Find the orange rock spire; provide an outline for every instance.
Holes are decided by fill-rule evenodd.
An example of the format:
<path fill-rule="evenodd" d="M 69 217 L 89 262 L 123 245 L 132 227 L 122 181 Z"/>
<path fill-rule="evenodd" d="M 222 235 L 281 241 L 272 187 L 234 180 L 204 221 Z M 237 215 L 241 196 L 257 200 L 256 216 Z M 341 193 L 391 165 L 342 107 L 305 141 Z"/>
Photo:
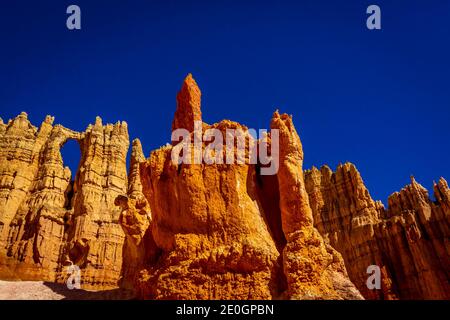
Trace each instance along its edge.
<path fill-rule="evenodd" d="M 186 129 L 191 133 L 194 129 L 194 121 L 202 121 L 201 104 L 201 92 L 197 84 L 192 75 L 189 73 L 184 80 L 183 84 L 181 89 L 177 95 L 177 106 L 175 114 L 172 125 L 172 131 L 181 128 Z"/>

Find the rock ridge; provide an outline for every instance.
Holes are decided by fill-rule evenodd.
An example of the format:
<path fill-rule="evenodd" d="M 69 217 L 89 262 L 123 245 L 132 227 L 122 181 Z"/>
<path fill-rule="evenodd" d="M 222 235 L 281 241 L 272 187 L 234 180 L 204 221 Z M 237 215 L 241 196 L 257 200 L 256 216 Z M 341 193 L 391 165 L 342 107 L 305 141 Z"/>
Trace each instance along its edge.
<path fill-rule="evenodd" d="M 49 281 L 63 283 L 68 280 L 67 266 L 80 266 L 82 289 L 104 290 L 119 287 L 133 290 L 137 298 L 148 299 L 363 299 L 450 299 L 449 240 L 450 192 L 446 179 L 440 178 L 433 186 L 434 200 L 430 199 L 429 192 L 412 177 L 409 185 L 389 196 L 387 209 L 380 201 L 373 200 L 356 167 L 350 163 L 340 164 L 334 173 L 328 166 L 303 170 L 303 147 L 291 116 L 274 112 L 270 121 L 270 130 L 258 138 L 250 134 L 246 126 L 230 120 L 209 124 L 202 122 L 201 90 L 190 73 L 185 79 L 177 96 L 172 130 L 182 129 L 180 139 L 154 150 L 146 157 L 139 139 L 132 140 L 129 166 L 127 171 L 127 155 L 130 143 L 127 123 L 104 124 L 100 116 L 83 131 L 79 132 L 54 123 L 54 118 L 48 115 L 39 127 L 32 126 L 25 111 L 6 123 L 0 118 L 0 279 Z M 242 132 L 244 160 L 227 163 L 228 157 L 238 161 L 241 156 L 238 140 L 226 148 L 213 150 L 211 154 L 218 161 L 211 163 L 202 158 L 199 163 L 173 162 L 173 151 L 189 151 L 199 149 L 203 155 L 217 140 L 202 139 L 209 129 L 227 137 L 230 130 Z M 60 148 L 69 140 L 76 140 L 80 147 L 80 161 L 76 173 L 64 166 Z M 268 166 L 262 161 L 249 161 L 254 146 L 267 146 L 269 159 L 277 159 L 275 175 L 261 174 Z M 367 268 L 374 265 L 381 269 L 381 289 L 372 291 L 367 285 Z M 179 141 L 188 137 L 190 142 Z"/>

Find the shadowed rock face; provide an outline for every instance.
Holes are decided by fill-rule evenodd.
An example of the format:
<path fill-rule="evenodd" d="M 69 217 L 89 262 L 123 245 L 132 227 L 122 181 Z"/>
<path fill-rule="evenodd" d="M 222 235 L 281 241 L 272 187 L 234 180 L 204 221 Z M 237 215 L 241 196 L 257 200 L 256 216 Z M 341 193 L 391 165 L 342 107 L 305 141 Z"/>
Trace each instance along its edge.
<path fill-rule="evenodd" d="M 141 143 L 137 138 L 132 142 L 132 151 L 130 163 L 128 189 L 127 196 L 121 195 L 116 198 L 115 204 L 121 208 L 121 214 L 119 220 L 125 234 L 125 240 L 123 253 L 122 277 L 120 283 L 121 287 L 133 290 L 137 273 L 144 266 L 144 262 L 151 262 L 150 257 L 154 255 L 149 245 L 153 244 L 150 225 L 151 221 L 151 211 L 148 203 L 142 192 L 142 187 L 140 175 L 140 163 L 145 161 Z"/>
<path fill-rule="evenodd" d="M 99 288 L 116 286 L 121 271 L 124 234 L 118 222 L 120 211 L 114 204 L 114 199 L 127 191 L 126 156 L 129 143 L 126 122 L 103 126 L 100 118 L 84 132 L 76 132 L 59 125 L 53 126 L 53 118 L 48 116 L 38 130 L 28 120 L 25 112 L 6 124 L 0 123 L 0 278 L 8 279 L 63 281 L 66 277 L 64 265 L 72 263 L 82 267 L 83 286 Z M 71 183 L 72 175 L 68 167 L 64 167 L 60 151 L 61 147 L 69 139 L 75 139 L 80 145 L 81 159 L 74 183 Z"/>
<path fill-rule="evenodd" d="M 62 282 L 67 279 L 65 265 L 76 264 L 81 268 L 82 289 L 102 290 L 118 286 L 134 290 L 138 298 L 163 299 L 362 299 L 361 293 L 369 299 L 449 299 L 449 240 L 450 192 L 446 181 L 442 178 L 434 187 L 435 202 L 429 199 L 427 191 L 413 179 L 411 184 L 389 198 L 387 210 L 380 202 L 373 201 L 358 172 L 352 164 L 340 165 L 334 174 L 328 167 L 303 171 L 303 149 L 291 116 L 274 112 L 269 127 L 279 132 L 279 150 L 274 149 L 271 155 L 279 159 L 276 175 L 262 175 L 265 164 L 249 162 L 250 146 L 267 144 L 269 151 L 278 139 L 271 132 L 257 140 L 240 124 L 226 119 L 211 125 L 201 122 L 201 92 L 192 76 L 188 74 L 177 97 L 177 107 L 171 129 L 185 129 L 192 142 L 198 137 L 193 122 L 201 123 L 201 130 L 218 129 L 225 138 L 229 129 L 242 129 L 245 142 L 245 162 L 226 165 L 227 149 L 215 150 L 214 155 L 224 163 L 176 164 L 171 157 L 173 149 L 179 151 L 186 145 L 177 141 L 153 151 L 146 160 L 139 139 L 133 141 L 128 177 L 125 169 L 129 140 L 126 122 L 103 125 L 100 117 L 82 133 L 53 124 L 53 118 L 48 116 L 38 129 L 29 122 L 24 112 L 6 124 L 0 119 L 0 279 L 40 280 Z M 75 177 L 63 164 L 60 148 L 70 138 L 80 143 L 81 158 Z M 366 285 L 367 269 L 371 264 L 381 267 L 381 290 L 369 290 Z M 207 151 L 212 142 L 200 138 L 200 151 Z M 234 142 L 230 150 L 235 160 L 240 156 Z M 191 141 L 186 147 L 196 149 Z"/>
<path fill-rule="evenodd" d="M 314 223 L 317 228 L 342 255 L 351 279 L 366 298 L 371 299 L 450 299 L 450 287 L 449 283 L 450 269 L 449 252 L 450 192 L 446 181 L 442 178 L 434 187 L 435 201 L 430 200 L 427 190 L 411 178 L 411 184 L 388 198 L 388 210 L 381 203 L 373 201 L 358 172 L 353 164 L 347 163 L 339 166 L 335 173 L 325 166 L 319 170 L 314 168 L 305 172 L 306 187 L 313 212 Z M 371 265 L 378 265 L 381 269 L 381 290 L 369 290 L 366 285 L 367 269 Z"/>
<path fill-rule="evenodd" d="M 94 291 L 81 289 L 79 290 L 69 290 L 65 284 L 60 284 L 52 282 L 36 281 L 0 281 L 0 300 L 128 300 L 133 298 L 133 292 L 125 289 L 117 288 L 108 290 Z"/>

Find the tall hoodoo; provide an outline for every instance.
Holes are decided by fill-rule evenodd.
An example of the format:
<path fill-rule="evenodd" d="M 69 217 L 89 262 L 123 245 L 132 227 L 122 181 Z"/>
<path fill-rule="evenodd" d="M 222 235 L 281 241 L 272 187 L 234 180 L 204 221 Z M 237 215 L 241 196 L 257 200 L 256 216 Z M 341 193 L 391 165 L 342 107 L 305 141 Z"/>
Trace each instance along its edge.
<path fill-rule="evenodd" d="M 140 139 L 135 139 L 132 144 L 132 150 L 130 163 L 128 187 L 127 195 L 119 195 L 115 200 L 115 204 L 121 208 L 120 224 L 126 234 L 123 253 L 122 276 L 120 283 L 121 286 L 128 289 L 134 289 L 136 278 L 140 270 L 143 269 L 147 257 L 153 254 L 149 245 L 153 245 L 150 226 L 151 222 L 151 211 L 148 203 L 142 192 L 142 185 L 140 175 L 140 166 L 145 160 Z"/>
<path fill-rule="evenodd" d="M 278 183 L 279 187 L 282 227 L 287 242 L 283 252 L 283 263 L 284 273 L 287 279 L 288 291 L 288 297 L 295 299 L 338 299 L 347 298 L 354 299 L 359 297 L 359 293 L 347 278 L 346 271 L 340 254 L 325 243 L 320 234 L 313 226 L 313 216 L 305 186 L 302 169 L 303 159 L 302 144 L 292 122 L 292 118 L 286 114 L 280 115 L 276 112 L 273 116 L 270 129 L 278 129 L 280 140 Z"/>
<path fill-rule="evenodd" d="M 162 299 L 170 298 L 189 299 L 270 299 L 276 292 L 274 277 L 278 269 L 277 260 L 278 253 L 262 216 L 258 202 L 254 201 L 255 189 L 255 169 L 249 165 L 201 164 L 178 164 L 171 162 L 171 151 L 174 146 L 166 146 L 152 152 L 150 157 L 141 169 L 143 191 L 150 204 L 153 218 L 152 223 L 152 233 L 155 244 L 160 252 L 154 264 L 149 264 L 143 272 L 139 284 L 143 297 Z M 186 78 L 177 100 L 178 104 L 173 127 L 192 129 L 193 120 L 200 120 L 200 92 L 191 75 Z M 208 127 L 214 127 L 225 132 L 226 128 L 241 128 L 240 124 L 225 121 Z"/>
<path fill-rule="evenodd" d="M 194 121 L 202 121 L 201 106 L 201 92 L 197 84 L 192 75 L 193 74 L 188 74 L 184 80 L 183 84 L 181 89 L 177 95 L 176 102 L 177 100 L 177 106 L 175 114 L 172 125 L 172 131 L 179 129 L 185 129 L 191 132 L 194 130 Z"/>

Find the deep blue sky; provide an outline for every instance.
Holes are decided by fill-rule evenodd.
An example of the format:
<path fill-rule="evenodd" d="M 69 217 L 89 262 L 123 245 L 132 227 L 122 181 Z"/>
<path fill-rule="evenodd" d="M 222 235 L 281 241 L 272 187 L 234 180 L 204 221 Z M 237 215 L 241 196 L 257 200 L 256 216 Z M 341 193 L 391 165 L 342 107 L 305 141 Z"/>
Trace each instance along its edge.
<path fill-rule="evenodd" d="M 407 184 L 411 173 L 428 189 L 440 175 L 450 179 L 450 80 L 450 1 L 270 1 L 92 1 L 1 1 L 0 9 L 0 116 L 6 121 L 25 110 L 34 124 L 39 125 L 47 113 L 56 117 L 55 122 L 76 130 L 82 130 L 99 115 L 107 122 L 128 121 L 131 138 L 140 137 L 146 154 L 169 141 L 172 117 L 176 106 L 175 97 L 186 74 L 191 71 L 202 89 L 204 122 L 213 123 L 225 118 L 241 122 L 252 128 L 267 128 L 274 109 L 292 114 L 304 146 L 306 168 L 328 164 L 334 169 L 339 162 L 352 161 L 360 171 L 373 197 L 386 203 L 387 196 Z M 377 3 L 382 9 L 382 31 L 368 31 L 365 25 L 366 7 Z M 66 30 L 66 7 L 71 4 L 80 5 L 82 12 L 82 31 Z M 64 161 L 74 170 L 79 160 L 77 143 L 70 143 L 63 150 Z"/>

